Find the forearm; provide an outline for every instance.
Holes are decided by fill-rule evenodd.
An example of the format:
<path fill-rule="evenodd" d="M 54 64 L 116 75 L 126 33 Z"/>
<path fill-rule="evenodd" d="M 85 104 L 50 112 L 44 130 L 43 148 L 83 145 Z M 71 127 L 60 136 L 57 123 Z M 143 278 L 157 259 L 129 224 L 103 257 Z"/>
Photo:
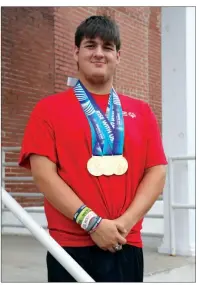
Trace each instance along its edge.
<path fill-rule="evenodd" d="M 121 217 L 126 227 L 130 229 L 147 213 L 162 192 L 164 187 L 166 175 L 166 167 L 164 166 L 155 166 L 147 171 L 144 176 L 138 187 L 135 197 L 129 207 L 126 211 Z"/>
<path fill-rule="evenodd" d="M 74 214 L 77 210 L 83 203 L 73 191 L 56 173 L 52 173 L 50 177 L 41 177 L 39 178 L 35 177 L 34 179 L 35 183 L 40 191 L 41 191 L 49 202 L 60 212 L 65 216 L 71 219 L 73 219 Z"/>
<path fill-rule="evenodd" d="M 65 216 L 73 220 L 74 213 L 79 209 L 82 204 L 85 204 L 81 200 L 68 185 L 64 182 L 62 178 L 58 175 L 56 166 L 45 157 L 40 157 L 33 154 L 30 159 L 32 173 L 34 181 L 40 192 L 42 192 L 48 201 L 60 212 Z"/>
<path fill-rule="evenodd" d="M 34 178 L 35 183 L 39 189 L 44 195 L 49 202 L 60 212 L 65 216 L 71 219 L 73 219 L 74 214 L 77 210 L 83 203 L 67 184 L 55 173 L 52 173 L 50 177 L 48 178 L 46 177 Z"/>

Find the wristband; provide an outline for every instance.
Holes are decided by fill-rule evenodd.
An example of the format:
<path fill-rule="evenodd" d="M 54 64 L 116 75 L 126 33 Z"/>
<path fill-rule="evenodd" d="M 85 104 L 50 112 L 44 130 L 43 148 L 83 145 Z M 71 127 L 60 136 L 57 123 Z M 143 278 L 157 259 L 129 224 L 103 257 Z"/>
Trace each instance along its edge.
<path fill-rule="evenodd" d="M 75 222 L 81 226 L 81 228 L 90 233 L 94 232 L 97 228 L 102 219 L 102 218 L 98 216 L 98 215 L 85 205 L 82 205 L 75 213 L 73 218 Z"/>
<path fill-rule="evenodd" d="M 80 212 L 87 206 L 83 204 L 76 212 L 74 215 L 73 219 L 75 222 L 77 218 L 80 213 Z"/>
<path fill-rule="evenodd" d="M 76 223 L 81 224 L 86 215 L 91 211 L 91 209 L 87 207 L 85 207 L 80 213 L 77 218 L 76 221 Z"/>
<path fill-rule="evenodd" d="M 96 214 L 92 211 L 90 211 L 85 217 L 82 222 L 81 224 L 81 228 L 82 228 L 87 231 L 88 231 L 87 228 L 89 227 L 90 229 L 89 225 L 91 220 L 96 217 Z"/>
<path fill-rule="evenodd" d="M 96 216 L 90 219 L 89 224 L 87 228 L 87 230 L 88 232 L 92 230 L 94 227 L 99 218 L 97 215 Z"/>
<path fill-rule="evenodd" d="M 98 219 L 96 223 L 93 228 L 89 231 L 89 234 L 93 233 L 97 228 L 102 220 L 101 216 L 100 218 L 99 216 Z"/>

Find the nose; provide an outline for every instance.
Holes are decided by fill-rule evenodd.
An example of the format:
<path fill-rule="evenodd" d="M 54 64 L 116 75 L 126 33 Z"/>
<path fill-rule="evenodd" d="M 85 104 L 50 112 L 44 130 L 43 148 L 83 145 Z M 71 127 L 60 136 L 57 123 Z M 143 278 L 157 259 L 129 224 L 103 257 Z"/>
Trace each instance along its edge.
<path fill-rule="evenodd" d="M 103 58 L 104 56 L 103 50 L 101 46 L 99 45 L 98 45 L 95 50 L 94 53 L 94 57 L 97 58 Z"/>

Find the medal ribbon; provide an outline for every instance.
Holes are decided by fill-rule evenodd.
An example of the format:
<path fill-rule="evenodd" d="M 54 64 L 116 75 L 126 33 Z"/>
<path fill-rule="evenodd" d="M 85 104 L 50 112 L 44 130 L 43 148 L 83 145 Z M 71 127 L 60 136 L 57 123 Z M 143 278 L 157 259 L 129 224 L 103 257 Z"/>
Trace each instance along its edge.
<path fill-rule="evenodd" d="M 109 97 L 107 109 L 105 115 L 96 103 L 93 98 L 85 87 L 78 81 L 74 88 L 75 94 L 88 120 L 91 129 L 92 139 L 92 149 L 93 155 L 99 156 L 106 155 L 120 155 L 123 153 L 124 139 L 124 123 L 122 109 L 119 97 L 112 87 Z"/>

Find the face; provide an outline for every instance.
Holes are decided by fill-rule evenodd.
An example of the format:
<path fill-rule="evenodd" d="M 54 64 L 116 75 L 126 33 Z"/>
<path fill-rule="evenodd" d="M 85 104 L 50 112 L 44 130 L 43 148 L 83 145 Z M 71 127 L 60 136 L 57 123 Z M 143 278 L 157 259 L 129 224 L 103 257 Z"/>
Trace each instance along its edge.
<path fill-rule="evenodd" d="M 120 60 L 120 51 L 116 51 L 116 46 L 111 42 L 104 42 L 99 38 L 92 39 L 84 38 L 81 43 L 79 48 L 75 47 L 75 52 L 74 56 L 77 63 L 78 63 L 80 75 L 87 79 L 89 81 L 93 83 L 104 83 L 108 81 L 112 80 L 116 67 Z"/>

